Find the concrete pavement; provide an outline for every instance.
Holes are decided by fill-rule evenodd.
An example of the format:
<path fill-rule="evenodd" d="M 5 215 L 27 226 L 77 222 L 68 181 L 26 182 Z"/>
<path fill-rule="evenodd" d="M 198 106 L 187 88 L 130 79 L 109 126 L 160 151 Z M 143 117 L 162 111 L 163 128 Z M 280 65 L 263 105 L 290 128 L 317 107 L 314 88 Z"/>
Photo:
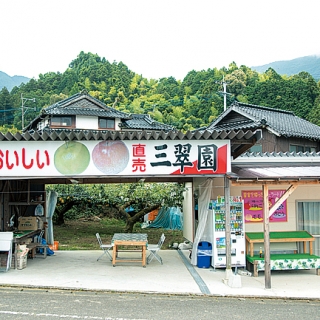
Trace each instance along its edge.
<path fill-rule="evenodd" d="M 300 299 L 320 299 L 320 276 L 317 276 L 314 270 L 272 271 L 271 276 L 271 289 L 265 289 L 265 277 L 262 271 L 257 278 L 246 275 L 241 275 L 241 287 L 230 287 L 225 281 L 226 273 L 224 269 L 200 268 L 191 265 L 188 256 L 189 250 L 161 250 L 160 255 L 163 260 L 162 266 L 155 258 L 145 269 L 138 263 L 119 263 L 114 268 L 107 255 L 97 261 L 102 251 L 58 251 L 44 259 L 38 254 L 36 258 L 27 260 L 27 268 L 20 270 L 11 269 L 7 272 L 0 272 L 0 286 L 13 286 L 75 290 L 111 291 L 124 292 L 138 292 L 168 294 L 203 295 L 238 297 L 254 297 Z M 133 253 L 121 253 L 129 256 Z"/>

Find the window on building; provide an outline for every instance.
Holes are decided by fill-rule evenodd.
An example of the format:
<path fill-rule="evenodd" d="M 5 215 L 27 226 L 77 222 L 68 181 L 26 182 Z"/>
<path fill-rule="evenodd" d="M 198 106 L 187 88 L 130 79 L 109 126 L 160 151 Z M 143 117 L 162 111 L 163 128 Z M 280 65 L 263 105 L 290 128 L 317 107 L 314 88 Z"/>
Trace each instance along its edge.
<path fill-rule="evenodd" d="M 318 256 L 320 255 L 320 214 L 319 216 L 320 208 L 320 202 L 316 201 L 310 201 L 300 202 L 300 200 L 297 204 L 297 226 L 298 230 L 305 230 L 315 237 L 314 248 L 314 254 Z M 299 252 L 303 252 L 302 244 L 299 249 Z"/>
<path fill-rule="evenodd" d="M 257 144 L 253 146 L 249 149 L 249 152 L 258 153 L 258 152 L 262 152 L 262 146 L 261 144 Z"/>
<path fill-rule="evenodd" d="M 316 152 L 316 148 L 314 147 L 298 145 L 290 145 L 290 152 Z"/>
<path fill-rule="evenodd" d="M 99 118 L 99 129 L 115 129 L 115 121 L 114 119 L 106 118 Z"/>
<path fill-rule="evenodd" d="M 316 148 L 314 147 L 305 147 L 305 152 L 316 152 Z"/>
<path fill-rule="evenodd" d="M 66 127 L 73 128 L 75 125 L 75 117 L 73 116 L 53 116 L 51 119 L 51 127 Z"/>

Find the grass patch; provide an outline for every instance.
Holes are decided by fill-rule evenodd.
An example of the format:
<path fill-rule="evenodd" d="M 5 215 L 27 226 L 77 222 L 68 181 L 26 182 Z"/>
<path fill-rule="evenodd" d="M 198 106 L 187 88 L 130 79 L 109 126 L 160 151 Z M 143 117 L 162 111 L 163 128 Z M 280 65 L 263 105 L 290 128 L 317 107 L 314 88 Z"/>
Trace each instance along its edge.
<path fill-rule="evenodd" d="M 103 242 L 110 243 L 114 233 L 120 233 L 124 232 L 125 222 L 114 219 L 103 219 L 96 221 L 94 221 L 83 219 L 73 220 L 66 221 L 64 225 L 60 226 L 54 225 L 53 229 L 55 241 L 59 241 L 59 250 L 100 250 L 95 234 L 99 232 Z M 169 249 L 174 242 L 180 243 L 184 241 L 183 235 L 183 231 L 179 230 L 168 230 L 160 228 L 141 228 L 141 224 L 137 223 L 134 228 L 134 233 L 148 233 L 148 243 L 157 243 L 162 233 L 165 233 L 166 239 L 162 248 L 165 249 Z"/>

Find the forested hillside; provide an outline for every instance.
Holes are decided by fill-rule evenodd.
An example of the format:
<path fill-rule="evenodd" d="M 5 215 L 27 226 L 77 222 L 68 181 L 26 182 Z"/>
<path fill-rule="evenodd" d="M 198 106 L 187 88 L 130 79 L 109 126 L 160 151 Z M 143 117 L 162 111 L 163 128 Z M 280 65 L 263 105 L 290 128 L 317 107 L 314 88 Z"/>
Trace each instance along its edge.
<path fill-rule="evenodd" d="M 181 83 L 172 77 L 157 80 L 144 78 L 132 71 L 122 62 L 110 62 L 95 54 L 82 52 L 70 64 L 68 69 L 63 73 L 52 73 L 40 74 L 38 80 L 32 79 L 27 83 L 13 88 L 10 93 L 5 87 L 0 92 L 0 111 L 2 115 L 0 119 L 0 131 L 5 131 L 7 127 L 21 129 L 21 93 L 25 98 L 36 99 L 35 104 L 29 100 L 24 100 L 25 112 L 25 125 L 41 112 L 41 109 L 85 89 L 93 96 L 110 106 L 114 105 L 119 110 L 132 113 L 145 113 L 149 114 L 158 121 L 173 125 L 179 129 L 186 131 L 208 125 L 214 119 L 223 111 L 222 78 L 227 82 L 228 104 L 235 100 L 252 104 L 260 105 L 293 111 L 298 116 L 320 125 L 320 84 L 308 73 L 304 72 L 288 77 L 281 76 L 272 69 L 268 69 L 265 73 L 259 73 L 245 66 L 238 66 L 233 62 L 226 68 L 216 69 L 216 68 L 200 71 L 190 71 Z M 37 111 L 32 110 L 36 105 Z"/>
<path fill-rule="evenodd" d="M 297 74 L 302 71 L 310 73 L 316 81 L 320 80 L 320 56 L 312 55 L 314 56 L 307 56 L 285 61 L 276 61 L 262 66 L 250 67 L 254 70 L 261 73 L 266 71 L 268 68 L 272 68 L 281 75 L 288 75 L 288 76 L 292 75 Z"/>

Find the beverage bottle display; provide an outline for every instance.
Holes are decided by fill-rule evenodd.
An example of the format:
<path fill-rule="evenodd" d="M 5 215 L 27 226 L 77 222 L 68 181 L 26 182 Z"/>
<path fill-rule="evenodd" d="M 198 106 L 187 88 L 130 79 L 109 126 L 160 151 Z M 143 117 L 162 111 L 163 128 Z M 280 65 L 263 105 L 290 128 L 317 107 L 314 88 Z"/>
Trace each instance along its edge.
<path fill-rule="evenodd" d="M 229 206 L 230 204 L 230 236 L 231 238 L 229 242 L 226 241 L 226 206 L 224 197 L 218 196 L 216 200 L 212 200 L 211 203 L 213 218 L 212 233 L 213 249 L 213 253 L 211 261 L 212 266 L 216 268 L 221 267 L 226 267 L 226 243 L 230 243 L 231 249 L 231 262 L 232 266 L 245 266 L 245 244 L 244 221 L 244 217 L 243 202 L 241 197 L 230 197 Z"/>

